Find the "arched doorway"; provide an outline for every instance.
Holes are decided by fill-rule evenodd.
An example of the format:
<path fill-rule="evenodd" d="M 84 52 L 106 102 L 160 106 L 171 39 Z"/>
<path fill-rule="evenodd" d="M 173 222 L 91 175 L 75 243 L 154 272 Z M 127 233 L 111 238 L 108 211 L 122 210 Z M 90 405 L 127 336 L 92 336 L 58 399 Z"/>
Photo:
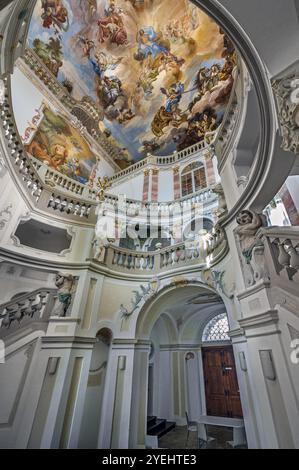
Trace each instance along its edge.
<path fill-rule="evenodd" d="M 202 363 L 205 388 L 205 411 L 207 415 L 212 416 L 232 418 L 243 418 L 243 414 L 240 397 L 234 354 L 229 335 L 229 326 L 227 314 L 224 312 L 211 318 L 204 327 L 202 338 Z"/>
<path fill-rule="evenodd" d="M 134 377 L 143 377 L 138 382 L 139 388 L 134 390 L 134 411 L 132 408 L 130 427 L 131 431 L 130 442 L 130 447 L 138 447 L 144 445 L 148 431 L 146 427 L 148 412 L 154 413 L 158 419 L 173 422 L 178 426 L 186 425 L 186 411 L 190 419 L 195 420 L 201 415 L 206 414 L 205 377 L 203 367 L 203 351 L 202 336 L 206 326 L 211 319 L 226 312 L 225 306 L 220 296 L 208 288 L 203 286 L 184 285 L 169 289 L 148 307 L 140 312 L 136 327 L 136 337 L 144 342 L 148 340 L 147 355 L 142 350 L 143 358 L 136 350 L 134 360 Z M 143 370 L 147 370 L 152 367 L 152 384 L 149 384 L 149 374 L 144 374 Z M 217 345 L 231 348 L 230 341 L 226 338 L 225 342 Z M 153 343 L 155 352 L 149 361 L 149 355 Z M 148 393 L 149 389 L 151 394 L 150 398 L 152 402 L 149 409 L 148 404 Z"/>

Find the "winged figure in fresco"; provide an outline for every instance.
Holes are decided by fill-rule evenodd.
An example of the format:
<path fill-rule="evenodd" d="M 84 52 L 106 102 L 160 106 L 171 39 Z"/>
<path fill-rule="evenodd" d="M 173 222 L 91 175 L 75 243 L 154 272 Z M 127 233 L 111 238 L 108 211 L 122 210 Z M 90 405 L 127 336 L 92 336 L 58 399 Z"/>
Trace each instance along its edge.
<path fill-rule="evenodd" d="M 45 28 L 49 28 L 52 26 L 56 29 L 66 31 L 69 29 L 69 20 L 68 11 L 63 2 L 63 0 L 41 0 L 42 4 L 42 9 L 43 11 L 41 17 L 43 21 L 43 25 Z"/>
<path fill-rule="evenodd" d="M 182 113 L 179 107 L 179 104 L 185 91 L 185 86 L 180 82 L 172 84 L 168 89 L 161 88 L 161 93 L 167 96 L 166 104 L 159 109 L 154 118 L 151 125 L 152 131 L 157 138 L 163 135 L 163 129 L 171 124 L 174 127 L 178 127 L 187 120 L 186 114 Z"/>
<path fill-rule="evenodd" d="M 114 0 L 111 0 L 108 6 L 105 10 L 105 16 L 98 20 L 98 40 L 100 44 L 104 43 L 109 40 L 111 44 L 116 44 L 119 46 L 128 44 L 128 39 L 127 32 L 125 28 L 122 16 L 124 12 L 121 8 L 117 7 Z"/>

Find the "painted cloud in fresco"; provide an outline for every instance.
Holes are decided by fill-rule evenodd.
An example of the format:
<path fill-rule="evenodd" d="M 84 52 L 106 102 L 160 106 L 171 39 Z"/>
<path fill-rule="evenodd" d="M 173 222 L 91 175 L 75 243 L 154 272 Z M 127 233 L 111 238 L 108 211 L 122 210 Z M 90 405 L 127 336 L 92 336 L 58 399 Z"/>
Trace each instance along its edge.
<path fill-rule="evenodd" d="M 236 58 L 232 44 L 213 21 L 187 0 L 38 0 L 30 27 L 29 44 L 60 82 L 66 84 L 73 97 L 80 100 L 86 95 L 91 97 L 103 111 L 104 119 L 99 125 L 101 130 L 122 150 L 123 160 L 118 162 L 122 167 L 129 163 L 124 160 L 139 160 L 149 152 L 164 155 L 187 147 L 203 139 L 207 134 L 216 130 L 222 119 L 233 84 L 232 72 L 236 64 Z"/>

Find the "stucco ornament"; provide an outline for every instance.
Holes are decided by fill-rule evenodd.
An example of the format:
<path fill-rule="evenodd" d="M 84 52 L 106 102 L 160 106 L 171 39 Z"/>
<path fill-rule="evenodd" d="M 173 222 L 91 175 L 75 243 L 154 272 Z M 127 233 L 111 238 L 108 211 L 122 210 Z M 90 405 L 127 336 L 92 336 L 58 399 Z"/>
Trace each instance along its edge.
<path fill-rule="evenodd" d="M 258 214 L 252 211 L 248 210 L 242 210 L 238 215 L 236 220 L 238 224 L 238 226 L 235 231 L 238 237 L 242 254 L 245 259 L 247 264 L 249 264 L 252 258 L 252 254 L 253 250 L 256 246 L 261 245 L 261 241 L 256 239 L 256 235 L 259 229 L 263 226 L 263 222 L 262 217 Z"/>
<path fill-rule="evenodd" d="M 3 80 L 1 78 L 0 80 L 0 105 L 2 106 L 4 104 L 5 100 L 5 84 Z"/>
<path fill-rule="evenodd" d="M 147 300 L 153 296 L 158 292 L 160 286 L 160 282 L 159 278 L 155 277 L 145 286 L 140 284 L 140 289 L 133 291 L 134 296 L 131 300 L 131 307 L 132 308 L 128 309 L 121 303 L 119 312 L 122 317 L 127 317 L 132 315 L 142 302 Z"/>
<path fill-rule="evenodd" d="M 235 285 L 234 283 L 228 291 L 225 281 L 225 277 L 226 271 L 224 270 L 221 271 L 212 269 L 209 269 L 204 271 L 203 275 L 203 279 L 207 282 L 207 284 L 223 294 L 223 295 L 229 299 L 231 299 L 234 297 Z"/>
<path fill-rule="evenodd" d="M 221 183 L 217 184 L 213 190 L 213 194 L 214 192 L 218 197 L 218 208 L 216 212 L 216 214 L 219 218 L 220 217 L 227 213 L 227 206 L 223 188 L 221 184 L 219 184 Z"/>
<path fill-rule="evenodd" d="M 299 154 L 299 72 L 292 73 L 292 74 L 273 82 L 273 89 L 277 100 L 278 112 L 282 136 L 283 137 L 282 148 L 287 151 L 294 152 L 295 154 Z"/>
<path fill-rule="evenodd" d="M 72 299 L 73 290 L 74 286 L 74 279 L 73 275 L 69 274 L 57 273 L 55 280 L 55 284 L 58 289 L 58 298 L 59 304 L 57 308 L 53 314 L 61 317 L 65 317 L 70 306 Z"/>

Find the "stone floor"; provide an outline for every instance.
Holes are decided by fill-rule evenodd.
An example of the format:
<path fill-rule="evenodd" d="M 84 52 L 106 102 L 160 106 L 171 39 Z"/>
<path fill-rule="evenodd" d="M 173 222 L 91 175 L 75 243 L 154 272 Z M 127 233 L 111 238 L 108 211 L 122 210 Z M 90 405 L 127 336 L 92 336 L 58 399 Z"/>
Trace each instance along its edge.
<path fill-rule="evenodd" d="M 170 449 L 198 449 L 199 447 L 197 439 L 197 432 L 190 432 L 188 442 L 186 446 L 187 431 L 186 427 L 182 426 L 178 427 L 168 433 L 159 440 L 159 448 Z M 208 436 L 215 438 L 216 439 L 207 444 L 203 444 L 201 448 L 204 449 L 232 449 L 230 445 L 226 442 L 232 440 L 233 436 L 233 431 L 229 428 L 211 426 L 207 426 Z"/>

